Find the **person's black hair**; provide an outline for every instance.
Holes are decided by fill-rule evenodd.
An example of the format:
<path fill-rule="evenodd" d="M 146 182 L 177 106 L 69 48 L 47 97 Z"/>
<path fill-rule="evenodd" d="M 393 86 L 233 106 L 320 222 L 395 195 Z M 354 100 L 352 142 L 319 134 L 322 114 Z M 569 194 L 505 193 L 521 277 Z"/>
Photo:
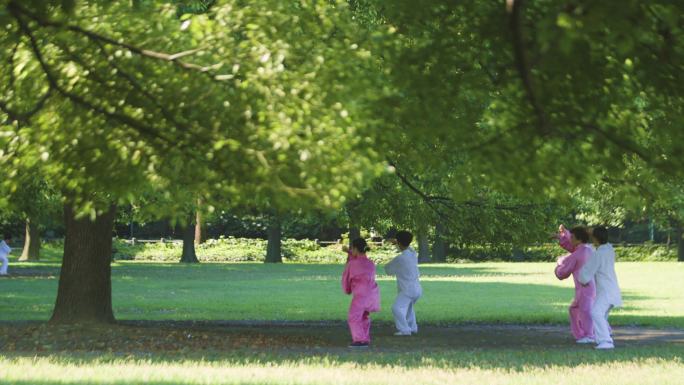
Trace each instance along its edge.
<path fill-rule="evenodd" d="M 608 231 L 606 227 L 601 226 L 597 226 L 593 228 L 592 232 L 592 236 L 596 239 L 599 244 L 606 244 L 608 241 Z"/>
<path fill-rule="evenodd" d="M 12 240 L 12 235 L 8 233 L 5 233 L 4 236 L 3 240 Z"/>
<path fill-rule="evenodd" d="M 364 253 L 370 250 L 369 246 L 368 246 L 366 241 L 362 238 L 357 238 L 352 241 L 351 245 L 352 247 L 357 249 L 360 253 Z"/>
<path fill-rule="evenodd" d="M 586 228 L 582 226 L 577 226 L 573 228 L 570 231 L 575 237 L 577 239 L 583 243 L 589 243 L 590 239 L 589 233 L 588 232 Z"/>
<path fill-rule="evenodd" d="M 396 239 L 397 228 L 390 228 L 386 233 L 384 236 L 385 239 Z"/>
<path fill-rule="evenodd" d="M 411 243 L 413 239 L 413 235 L 410 232 L 406 231 L 398 231 L 396 234 L 396 239 L 399 244 L 400 245 L 404 247 L 408 247 Z"/>

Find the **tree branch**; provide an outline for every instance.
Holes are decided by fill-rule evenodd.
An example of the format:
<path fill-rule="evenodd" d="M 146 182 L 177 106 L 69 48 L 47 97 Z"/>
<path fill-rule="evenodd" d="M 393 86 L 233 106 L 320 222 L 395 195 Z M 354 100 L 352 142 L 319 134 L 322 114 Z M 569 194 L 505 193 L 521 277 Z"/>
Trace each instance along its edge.
<path fill-rule="evenodd" d="M 150 100 L 155 105 L 165 118 L 177 127 L 187 131 L 188 127 L 186 125 L 182 124 L 176 120 L 172 113 L 165 107 L 148 91 L 143 88 L 137 81 L 137 80 L 114 61 L 110 61 L 109 64 L 117 70 L 117 76 L 118 76 L 126 80 L 132 87 Z M 101 54 L 106 60 L 107 57 L 107 52 L 105 46 L 99 41 L 95 41 L 95 43 L 98 47 Z"/>
<path fill-rule="evenodd" d="M 49 87 L 47 91 L 41 96 L 33 107 L 29 110 L 25 112 L 20 112 L 11 110 L 6 102 L 0 99 L 0 109 L 8 115 L 10 119 L 24 124 L 29 124 L 32 117 L 42 109 L 52 93 L 52 87 Z"/>
<path fill-rule="evenodd" d="M 141 56 L 170 62 L 183 69 L 201 72 L 206 74 L 215 80 L 215 76 L 211 71 L 219 66 L 220 63 L 210 66 L 203 66 L 179 60 L 184 57 L 192 55 L 204 49 L 205 48 L 197 48 L 173 54 L 164 53 L 141 48 L 131 44 L 116 40 L 78 26 L 68 24 L 44 19 L 17 4 L 13 1 L 8 4 L 9 8 L 28 17 L 33 20 L 39 25 L 43 27 L 49 27 L 63 29 L 83 35 L 93 41 L 97 41 L 126 49 Z"/>
<path fill-rule="evenodd" d="M 395 173 L 406 187 L 421 197 L 426 204 L 431 205 L 437 203 L 455 212 L 459 206 L 464 206 L 482 208 L 489 208 L 506 211 L 515 211 L 519 212 L 538 207 L 541 206 L 537 204 L 524 204 L 510 205 L 498 204 L 490 205 L 485 202 L 480 201 L 468 200 L 461 202 L 457 202 L 448 197 L 442 196 L 430 195 L 426 193 L 413 184 L 408 178 L 399 171 L 396 165 L 393 161 L 388 161 L 391 166 L 395 168 Z"/>
<path fill-rule="evenodd" d="M 104 108 L 89 102 L 80 96 L 69 92 L 59 85 L 58 81 L 50 67 L 45 60 L 34 35 L 19 13 L 17 13 L 13 3 L 9 4 L 8 8 L 18 22 L 21 31 L 28 37 L 31 49 L 39 64 L 45 74 L 51 89 L 55 90 L 60 94 L 74 103 L 99 114 L 135 129 L 142 134 L 146 135 L 156 140 L 160 140 L 173 145 L 174 141 L 161 135 L 153 128 L 147 126 L 127 115 L 108 111 Z"/>
<path fill-rule="evenodd" d="M 416 194 L 419 195 L 429 208 L 437 214 L 440 218 L 450 220 L 448 215 L 444 214 L 441 210 L 437 209 L 433 204 L 433 199 L 428 195 L 419 189 L 410 182 L 398 169 L 396 165 L 392 160 L 387 160 L 390 166 L 394 167 L 395 171 L 395 175 L 401 180 L 403 184 Z"/>
<path fill-rule="evenodd" d="M 14 64 L 16 53 L 20 45 L 21 41 L 19 39 L 17 42 L 10 53 L 10 54 L 8 58 L 9 79 L 10 77 L 9 83 L 11 88 L 14 90 L 16 79 L 14 72 Z"/>
<path fill-rule="evenodd" d="M 513 3 L 510 11 L 511 15 L 510 20 L 510 25 L 512 36 L 513 50 L 516 68 L 521 80 L 528 100 L 533 110 L 536 117 L 538 127 L 541 133 L 545 134 L 549 132 L 548 122 L 541 106 L 535 95 L 528 57 L 525 47 L 525 40 L 523 30 L 523 14 L 524 0 L 508 0 Z"/>
<path fill-rule="evenodd" d="M 586 131 L 592 131 L 597 133 L 620 148 L 626 151 L 636 155 L 647 163 L 658 167 L 658 165 L 650 154 L 646 150 L 630 139 L 616 136 L 598 126 L 599 125 L 588 123 L 577 123 Z"/>

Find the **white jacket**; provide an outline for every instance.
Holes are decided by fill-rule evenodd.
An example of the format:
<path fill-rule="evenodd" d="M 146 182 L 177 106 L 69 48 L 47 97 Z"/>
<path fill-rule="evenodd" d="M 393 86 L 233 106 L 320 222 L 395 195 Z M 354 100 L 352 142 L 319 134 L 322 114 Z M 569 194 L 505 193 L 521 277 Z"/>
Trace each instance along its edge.
<path fill-rule="evenodd" d="M 385 272 L 389 275 L 393 275 L 397 277 L 398 289 L 400 293 L 412 298 L 419 298 L 422 294 L 422 289 L 419 280 L 420 272 L 419 274 L 417 252 L 410 247 L 403 251 L 385 266 Z"/>
<path fill-rule="evenodd" d="M 4 240 L 1 240 L 0 243 L 0 256 L 2 256 L 7 257 L 10 253 L 12 249 L 10 248 Z"/>
<path fill-rule="evenodd" d="M 580 283 L 585 284 L 595 278 L 596 290 L 596 300 L 602 299 L 607 301 L 611 305 L 618 307 L 622 305 L 622 301 L 621 294 L 615 270 L 615 254 L 613 246 L 608 243 L 599 246 L 581 269 L 579 277 Z"/>

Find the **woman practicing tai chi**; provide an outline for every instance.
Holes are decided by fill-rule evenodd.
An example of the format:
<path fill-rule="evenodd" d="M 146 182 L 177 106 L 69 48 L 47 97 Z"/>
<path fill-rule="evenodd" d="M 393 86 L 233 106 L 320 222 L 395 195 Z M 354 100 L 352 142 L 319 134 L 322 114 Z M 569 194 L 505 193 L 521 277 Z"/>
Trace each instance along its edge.
<path fill-rule="evenodd" d="M 370 328 L 371 324 L 370 313 L 380 311 L 380 299 L 379 288 L 375 280 L 376 270 L 374 263 L 367 258 L 366 253 L 368 249 L 366 241 L 361 238 L 353 239 L 351 247 L 348 251 L 348 257 L 345 269 L 342 276 L 342 286 L 344 293 L 353 295 L 348 314 L 348 323 L 352 338 L 351 348 L 367 348 L 370 343 Z"/>
<path fill-rule="evenodd" d="M 596 287 L 596 297 L 591 312 L 593 323 L 593 328 L 598 349 L 613 349 L 614 345 L 608 318 L 611 308 L 622 306 L 622 299 L 615 269 L 615 252 L 613 247 L 608 241 L 608 230 L 604 227 L 600 226 L 593 228 L 591 236 L 596 249 L 592 256 L 580 271 L 579 278 L 580 283 L 588 284 L 594 280 Z"/>
<path fill-rule="evenodd" d="M 595 342 L 591 312 L 596 290 L 593 278 L 583 286 L 579 280 L 579 275 L 582 268 L 593 253 L 593 247 L 588 243 L 590 239 L 588 232 L 584 227 L 575 227 L 569 231 L 561 224 L 558 235 L 560 246 L 572 253 L 558 258 L 555 274 L 559 280 L 563 280 L 573 275 L 575 290 L 575 296 L 569 308 L 570 322 L 571 331 L 577 342 L 581 344 L 591 343 Z"/>
<path fill-rule="evenodd" d="M 414 236 L 409 231 L 399 231 L 396 235 L 396 244 L 401 253 L 398 255 L 385 266 L 385 272 L 389 275 L 397 276 L 398 293 L 392 308 L 396 329 L 395 336 L 410 336 L 418 332 L 418 326 L 416 321 L 415 308 L 415 304 L 422 295 L 422 288 L 419 281 L 420 273 L 418 267 L 417 253 L 410 246 Z"/>

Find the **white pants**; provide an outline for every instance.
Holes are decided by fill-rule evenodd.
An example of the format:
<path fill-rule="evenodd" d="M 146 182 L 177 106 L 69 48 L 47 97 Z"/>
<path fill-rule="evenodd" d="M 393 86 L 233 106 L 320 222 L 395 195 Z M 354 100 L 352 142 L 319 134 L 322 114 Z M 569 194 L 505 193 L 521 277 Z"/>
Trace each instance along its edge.
<path fill-rule="evenodd" d="M 9 260 L 7 255 L 0 255 L 0 261 L 2 262 L 2 266 L 0 268 L 0 275 L 4 275 L 7 274 L 8 264 Z"/>
<path fill-rule="evenodd" d="M 397 297 L 392 307 L 392 310 L 395 322 L 396 329 L 400 332 L 408 334 L 409 333 L 416 333 L 418 330 L 415 313 L 414 306 L 420 296 L 416 296 L 412 297 L 400 292 Z"/>
<path fill-rule="evenodd" d="M 591 313 L 596 341 L 598 343 L 606 342 L 613 343 L 613 340 L 611 336 L 611 329 L 608 320 L 609 313 L 613 306 L 604 298 L 597 297 L 592 307 Z"/>

